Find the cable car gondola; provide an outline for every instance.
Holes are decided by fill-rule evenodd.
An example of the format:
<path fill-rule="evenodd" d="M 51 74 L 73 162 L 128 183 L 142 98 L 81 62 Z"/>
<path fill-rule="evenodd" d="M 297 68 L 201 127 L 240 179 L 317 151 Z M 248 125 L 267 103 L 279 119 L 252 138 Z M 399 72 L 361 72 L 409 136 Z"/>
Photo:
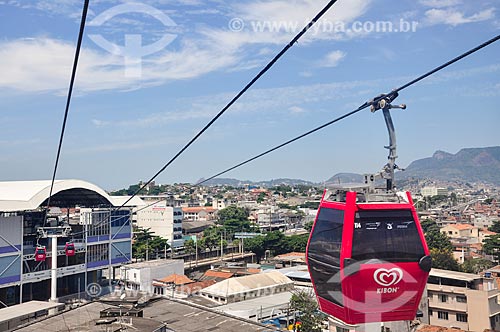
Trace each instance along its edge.
<path fill-rule="evenodd" d="M 76 252 L 75 249 L 74 243 L 72 242 L 67 242 L 65 245 L 65 252 L 66 256 L 74 256 Z"/>
<path fill-rule="evenodd" d="M 37 246 L 36 250 L 35 248 L 35 253 L 34 255 L 35 261 L 39 262 L 47 260 L 46 259 L 46 247 L 44 246 Z"/>
<path fill-rule="evenodd" d="M 310 236 L 306 252 L 307 262 L 313 285 L 321 310 L 349 324 L 355 324 L 414 319 L 431 267 L 429 252 L 413 203 L 410 193 L 395 193 L 393 184 L 396 154 L 395 134 L 389 112 L 389 108 L 405 108 L 405 106 L 393 107 L 390 103 L 398 95 L 384 96 L 371 110 L 382 109 L 389 132 L 390 144 L 389 162 L 379 174 L 365 176 L 365 185 L 328 189 L 324 192 Z M 386 179 L 386 188 L 375 188 L 376 178 Z"/>

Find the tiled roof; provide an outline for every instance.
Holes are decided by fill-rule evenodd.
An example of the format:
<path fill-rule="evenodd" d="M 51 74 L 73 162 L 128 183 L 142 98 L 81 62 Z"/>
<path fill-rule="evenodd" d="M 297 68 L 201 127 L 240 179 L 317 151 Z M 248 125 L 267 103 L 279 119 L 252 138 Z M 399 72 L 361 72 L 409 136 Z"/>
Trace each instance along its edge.
<path fill-rule="evenodd" d="M 455 224 L 453 225 L 454 224 L 450 225 L 450 226 L 455 228 L 459 230 L 462 230 L 473 229 L 475 228 L 471 225 L 467 224 Z"/>
<path fill-rule="evenodd" d="M 467 332 L 463 330 L 455 328 L 450 328 L 438 326 L 428 325 L 423 325 L 422 327 L 418 328 L 418 330 L 416 331 L 423 332 Z"/>
<path fill-rule="evenodd" d="M 176 289 L 176 291 L 190 295 L 196 294 L 197 293 L 201 290 L 207 287 L 214 285 L 217 282 L 214 280 L 207 280 L 203 281 L 195 282 L 183 285 L 180 287 Z"/>
<path fill-rule="evenodd" d="M 164 283 L 173 283 L 176 285 L 181 285 L 195 282 L 187 277 L 188 276 L 182 275 L 173 274 L 171 275 L 166 277 L 162 279 L 156 280 L 154 281 L 158 281 Z"/>
<path fill-rule="evenodd" d="M 202 282 L 204 280 L 211 280 L 209 279 L 216 280 L 224 280 L 233 277 L 234 273 L 230 272 L 224 272 L 212 270 L 209 270 L 205 272 L 205 273 L 201 278 Z"/>
<path fill-rule="evenodd" d="M 210 213 L 215 211 L 217 210 L 211 207 L 183 207 L 182 210 L 185 213 L 196 213 L 202 211 L 204 211 Z"/>
<path fill-rule="evenodd" d="M 279 255 L 274 258 L 281 259 L 300 258 L 305 258 L 305 253 L 301 252 L 289 252 L 291 253 L 287 253 L 280 255 Z"/>
<path fill-rule="evenodd" d="M 496 235 L 497 233 L 490 231 L 487 229 L 481 229 L 481 232 L 486 235 Z"/>

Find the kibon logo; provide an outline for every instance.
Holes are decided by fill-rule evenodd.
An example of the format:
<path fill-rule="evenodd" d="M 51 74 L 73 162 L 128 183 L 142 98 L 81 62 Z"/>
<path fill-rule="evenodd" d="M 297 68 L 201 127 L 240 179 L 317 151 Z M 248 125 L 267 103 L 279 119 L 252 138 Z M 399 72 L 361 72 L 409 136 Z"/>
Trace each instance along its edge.
<path fill-rule="evenodd" d="M 386 269 L 384 268 L 380 268 L 375 271 L 373 276 L 376 283 L 380 285 L 380 286 L 387 287 L 393 286 L 397 284 L 402 280 L 403 276 L 403 271 L 399 268 Z"/>

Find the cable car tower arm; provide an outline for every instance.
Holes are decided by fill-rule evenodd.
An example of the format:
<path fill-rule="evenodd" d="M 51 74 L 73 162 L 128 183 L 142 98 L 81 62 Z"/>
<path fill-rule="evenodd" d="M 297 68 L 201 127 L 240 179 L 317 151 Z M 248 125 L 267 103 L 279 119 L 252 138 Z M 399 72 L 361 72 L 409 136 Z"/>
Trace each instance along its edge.
<path fill-rule="evenodd" d="M 389 145 L 384 147 L 389 150 L 388 161 L 380 173 L 370 176 L 371 181 L 369 181 L 372 187 L 374 178 L 381 178 L 386 180 L 386 192 L 392 192 L 394 189 L 394 177 L 395 169 L 405 170 L 398 167 L 395 161 L 397 157 L 396 148 L 396 135 L 390 111 L 392 109 L 406 109 L 406 104 L 396 105 L 391 104 L 398 96 L 398 92 L 394 91 L 389 94 L 376 97 L 373 101 L 370 102 L 370 108 L 373 113 L 378 110 L 382 110 L 389 135 Z"/>

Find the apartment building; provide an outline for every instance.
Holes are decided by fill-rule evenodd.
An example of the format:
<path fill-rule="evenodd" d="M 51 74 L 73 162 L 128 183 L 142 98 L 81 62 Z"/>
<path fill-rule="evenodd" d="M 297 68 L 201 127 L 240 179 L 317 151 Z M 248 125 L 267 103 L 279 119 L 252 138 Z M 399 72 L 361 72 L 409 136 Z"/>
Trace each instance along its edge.
<path fill-rule="evenodd" d="M 440 230 L 441 233 L 445 234 L 452 239 L 461 238 L 473 238 L 477 240 L 479 239 L 479 229 L 469 224 L 449 224 L 449 225 L 442 227 Z"/>
<path fill-rule="evenodd" d="M 182 209 L 184 219 L 194 221 L 201 221 L 214 220 L 215 218 L 215 214 L 216 210 L 214 208 L 210 207 L 185 207 L 183 208 Z"/>
<path fill-rule="evenodd" d="M 165 201 L 160 201 L 155 204 L 137 209 L 136 215 L 137 225 L 145 229 L 149 229 L 157 236 L 167 239 L 170 246 L 174 248 L 178 248 L 183 246 L 184 242 L 182 234 L 182 223 L 183 217 L 182 208 L 178 207 L 167 206 Z"/>
<path fill-rule="evenodd" d="M 462 329 L 468 331 L 483 331 L 487 329 L 497 330 L 500 329 L 500 293 L 495 279 L 473 274 L 444 270 L 436 269 L 432 269 L 428 281 L 427 285 L 429 312 L 429 321 L 431 325 Z"/>
<path fill-rule="evenodd" d="M 432 196 L 442 195 L 444 196 L 448 195 L 448 191 L 446 188 L 432 187 L 423 187 L 421 190 L 421 195 L 425 197 Z"/>

